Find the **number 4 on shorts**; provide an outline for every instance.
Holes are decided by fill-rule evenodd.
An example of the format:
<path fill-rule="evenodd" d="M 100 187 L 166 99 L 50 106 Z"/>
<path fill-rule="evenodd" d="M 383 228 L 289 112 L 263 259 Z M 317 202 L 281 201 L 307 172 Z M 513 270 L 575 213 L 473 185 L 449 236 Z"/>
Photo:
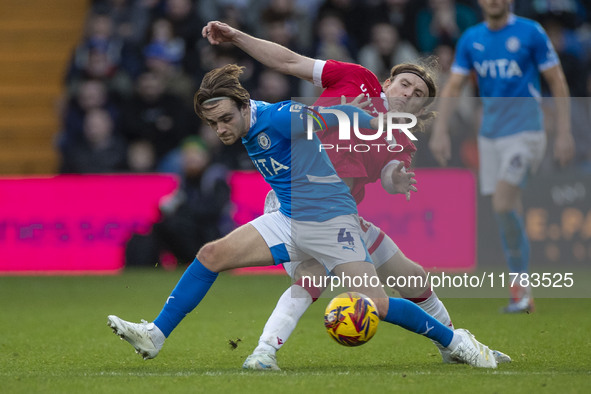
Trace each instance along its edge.
<path fill-rule="evenodd" d="M 354 239 L 349 231 L 346 231 L 346 228 L 341 228 L 339 231 L 337 239 L 338 242 L 347 242 L 351 245 L 355 244 L 354 243 Z"/>

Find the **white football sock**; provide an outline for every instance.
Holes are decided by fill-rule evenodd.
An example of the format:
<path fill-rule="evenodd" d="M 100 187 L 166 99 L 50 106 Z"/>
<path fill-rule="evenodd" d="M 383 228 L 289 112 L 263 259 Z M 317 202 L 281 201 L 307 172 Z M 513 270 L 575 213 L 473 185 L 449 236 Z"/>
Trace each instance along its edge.
<path fill-rule="evenodd" d="M 308 292 L 303 288 L 297 285 L 293 285 L 285 291 L 280 298 L 274 310 L 266 323 L 258 344 L 253 353 L 266 353 L 275 354 L 287 340 L 295 328 L 299 320 L 303 314 L 312 303 L 312 298 Z"/>
<path fill-rule="evenodd" d="M 166 338 L 160 329 L 153 323 L 149 323 L 148 328 L 149 334 L 152 341 L 156 348 L 161 348 Z"/>
<path fill-rule="evenodd" d="M 453 330 L 454 328 L 450 318 L 449 314 L 441 300 L 437 296 L 435 292 L 431 292 L 433 293 L 424 301 L 416 303 L 426 312 L 447 327 Z"/>
<path fill-rule="evenodd" d="M 441 323 L 452 330 L 454 330 L 454 327 L 448 312 L 442 302 L 438 297 L 435 292 L 431 292 L 433 293 L 424 301 L 417 303 L 423 310 L 436 319 Z M 441 351 L 444 347 L 436 341 L 432 341 Z M 455 342 L 457 342 L 456 334 L 454 333 Z M 452 344 L 454 344 L 454 340 L 452 338 Z M 450 344 L 449 350 L 452 345 Z"/>
<path fill-rule="evenodd" d="M 461 338 L 454 330 L 454 334 L 452 340 L 446 349 L 447 349 L 450 351 L 451 351 L 455 350 L 457 346 L 461 343 Z M 436 342 L 433 342 L 439 347 L 443 349 L 445 349 L 443 346 Z"/>

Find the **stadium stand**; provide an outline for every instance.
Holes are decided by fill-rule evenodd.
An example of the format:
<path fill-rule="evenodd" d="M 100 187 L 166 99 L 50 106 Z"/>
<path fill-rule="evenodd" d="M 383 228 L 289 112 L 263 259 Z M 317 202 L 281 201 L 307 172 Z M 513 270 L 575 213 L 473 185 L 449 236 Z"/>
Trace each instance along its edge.
<path fill-rule="evenodd" d="M 19 1 L 3 2 L 0 14 L 0 174 L 48 174 L 55 173 L 57 169 L 57 154 L 53 141 L 59 122 L 55 107 L 63 91 L 63 79 L 64 67 L 76 42 L 80 36 L 88 4 L 84 1 L 54 0 L 50 2 L 43 0 L 25 0 Z"/>

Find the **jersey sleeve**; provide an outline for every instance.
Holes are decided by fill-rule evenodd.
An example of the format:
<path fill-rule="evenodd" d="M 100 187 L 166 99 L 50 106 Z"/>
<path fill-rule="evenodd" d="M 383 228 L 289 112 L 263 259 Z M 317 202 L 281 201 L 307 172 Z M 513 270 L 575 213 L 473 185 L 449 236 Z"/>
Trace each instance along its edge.
<path fill-rule="evenodd" d="M 456 51 L 454 61 L 450 70 L 454 73 L 464 75 L 468 75 L 472 68 L 472 62 L 470 56 L 469 48 L 470 44 L 470 30 L 463 34 L 460 38 L 456 46 Z"/>
<path fill-rule="evenodd" d="M 317 60 L 314 69 L 314 81 L 316 85 L 325 88 L 336 85 L 344 80 L 344 78 L 350 79 L 352 74 L 358 73 L 362 67 L 356 64 L 349 63 L 332 60 L 324 61 Z M 319 75 L 318 84 L 316 82 L 316 75 Z M 318 72 L 317 68 L 316 64 L 318 64 Z"/>
<path fill-rule="evenodd" d="M 535 28 L 533 31 L 532 44 L 533 42 L 533 55 L 539 71 L 544 71 L 559 64 L 559 58 L 548 36 L 540 24 L 535 23 Z"/>
<path fill-rule="evenodd" d="M 371 128 L 370 122 L 372 117 L 363 110 L 351 105 L 340 105 L 323 108 L 324 107 L 311 107 L 292 101 L 287 101 L 275 105 L 270 115 L 271 124 L 286 138 L 303 134 L 308 132 L 308 124 L 311 123 L 315 131 L 338 126 L 342 116 L 345 116 L 348 122 L 357 114 L 358 124 L 360 128 Z M 338 115 L 324 110 L 331 110 L 338 111 Z M 310 123 L 308 118 L 312 118 Z"/>

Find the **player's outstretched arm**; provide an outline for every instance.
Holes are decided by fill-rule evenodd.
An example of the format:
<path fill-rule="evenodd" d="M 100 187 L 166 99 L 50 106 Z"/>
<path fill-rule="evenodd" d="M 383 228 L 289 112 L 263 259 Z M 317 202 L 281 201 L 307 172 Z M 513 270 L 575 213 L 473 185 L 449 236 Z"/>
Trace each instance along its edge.
<path fill-rule="evenodd" d="M 573 159 L 575 150 L 574 145 L 574 140 L 571 132 L 570 109 L 570 95 L 567 83 L 561 66 L 557 65 L 546 70 L 541 73 L 547 82 L 555 102 L 557 111 L 556 122 L 556 136 L 554 144 L 554 157 L 561 166 L 565 166 Z"/>
<path fill-rule="evenodd" d="M 241 49 L 266 66 L 282 73 L 291 75 L 313 82 L 313 75 L 314 59 L 303 56 L 292 51 L 287 48 L 272 42 L 256 38 L 247 34 L 224 23 L 217 21 L 210 21 L 202 30 L 202 35 L 213 45 L 217 45 L 224 42 L 231 43 Z"/>
<path fill-rule="evenodd" d="M 448 81 L 444 87 L 441 94 L 441 99 L 438 108 L 438 116 L 435 122 L 429 144 L 430 151 L 441 166 L 445 166 L 451 157 L 451 143 L 449 135 L 449 121 L 456 107 L 455 100 L 451 100 L 450 98 L 459 96 L 463 85 L 467 79 L 466 75 L 456 73 L 452 73 Z"/>

